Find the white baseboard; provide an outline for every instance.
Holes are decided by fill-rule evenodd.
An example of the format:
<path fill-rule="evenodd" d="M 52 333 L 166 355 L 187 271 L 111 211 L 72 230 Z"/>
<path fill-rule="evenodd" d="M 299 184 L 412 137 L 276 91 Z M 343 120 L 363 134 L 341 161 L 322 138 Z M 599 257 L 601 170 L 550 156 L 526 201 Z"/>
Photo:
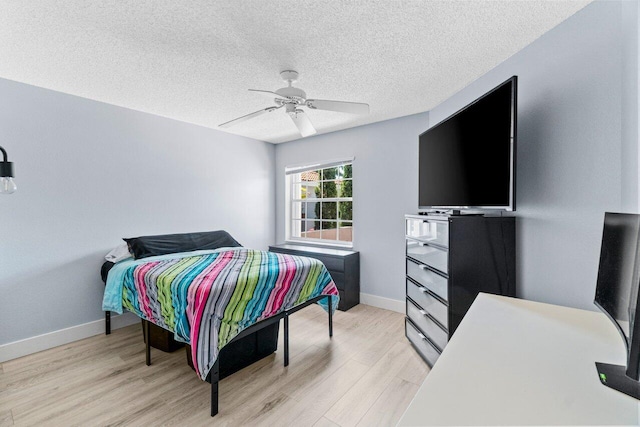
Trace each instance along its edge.
<path fill-rule="evenodd" d="M 44 334 L 29 338 L 1 345 L 0 346 L 0 363 L 17 358 L 66 344 L 86 338 L 104 333 L 105 329 L 105 321 L 102 319 Z M 131 313 L 126 312 L 122 315 L 112 315 L 111 320 L 111 326 L 112 330 L 121 328 L 139 322 L 140 318 Z"/>
<path fill-rule="evenodd" d="M 360 303 L 401 313 L 405 313 L 406 307 L 406 302 L 398 300 L 392 299 L 364 293 L 360 293 Z"/>

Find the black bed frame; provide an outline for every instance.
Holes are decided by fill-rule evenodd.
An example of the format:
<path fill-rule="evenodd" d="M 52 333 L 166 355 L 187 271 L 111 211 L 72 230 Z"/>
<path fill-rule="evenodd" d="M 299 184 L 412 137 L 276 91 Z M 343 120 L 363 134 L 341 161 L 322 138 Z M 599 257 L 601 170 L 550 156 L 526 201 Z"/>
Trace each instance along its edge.
<path fill-rule="evenodd" d="M 327 297 L 328 305 L 328 315 L 329 337 L 333 336 L 332 301 L 332 295 L 321 295 L 276 315 L 263 320 L 249 327 L 241 332 L 236 336 L 221 350 L 218 358 L 205 380 L 211 384 L 211 417 L 215 416 L 218 412 L 219 381 L 237 370 L 229 370 L 221 373 L 220 366 L 220 355 L 225 348 L 249 336 L 267 328 L 271 328 L 275 330 L 275 337 L 277 342 L 278 322 L 284 318 L 284 366 L 289 366 L 289 316 L 294 313 Z M 147 367 L 151 365 L 151 343 L 150 334 L 151 322 L 143 320 L 146 348 L 145 354 Z M 111 333 L 110 316 L 110 311 L 105 312 L 105 332 L 107 335 Z M 252 363 L 275 351 L 275 346 L 266 354 L 261 354 L 248 362 Z M 250 363 L 245 363 L 242 367 L 246 366 Z"/>

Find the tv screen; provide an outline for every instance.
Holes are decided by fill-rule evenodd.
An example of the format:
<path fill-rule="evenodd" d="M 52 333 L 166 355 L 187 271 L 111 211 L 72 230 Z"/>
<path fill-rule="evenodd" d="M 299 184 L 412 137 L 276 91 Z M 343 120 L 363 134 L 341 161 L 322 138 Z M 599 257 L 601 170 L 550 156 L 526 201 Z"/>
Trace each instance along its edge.
<path fill-rule="evenodd" d="M 437 208 L 469 208 L 515 210 L 515 161 L 517 77 L 514 76 L 453 115 L 421 134 L 419 138 L 419 205 L 420 209 Z"/>
<path fill-rule="evenodd" d="M 595 298 L 595 303 L 615 324 L 623 337 L 629 353 L 628 358 L 628 371 L 627 375 L 637 380 L 640 372 L 640 342 L 633 343 L 633 329 L 639 325 L 634 325 L 638 300 L 638 291 L 640 284 L 640 216 L 635 214 L 606 213 L 605 217 Z"/>

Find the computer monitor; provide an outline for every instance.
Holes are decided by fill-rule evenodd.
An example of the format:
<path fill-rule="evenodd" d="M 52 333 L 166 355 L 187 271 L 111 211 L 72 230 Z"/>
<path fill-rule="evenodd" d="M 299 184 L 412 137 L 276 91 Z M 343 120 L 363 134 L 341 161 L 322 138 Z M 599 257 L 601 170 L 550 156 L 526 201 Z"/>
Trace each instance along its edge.
<path fill-rule="evenodd" d="M 640 284 L 640 214 L 606 213 L 605 216 L 597 283 L 594 303 L 608 316 L 620 333 L 625 343 L 627 351 L 627 364 L 624 366 L 595 362 L 601 383 L 640 400 L 640 316 L 637 310 Z"/>

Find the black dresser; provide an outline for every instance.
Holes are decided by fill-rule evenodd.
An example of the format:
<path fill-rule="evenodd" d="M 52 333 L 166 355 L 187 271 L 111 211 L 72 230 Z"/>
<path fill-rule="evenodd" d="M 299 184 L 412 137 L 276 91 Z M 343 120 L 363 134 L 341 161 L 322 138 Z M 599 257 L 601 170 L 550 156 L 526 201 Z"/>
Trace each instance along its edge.
<path fill-rule="evenodd" d="M 293 255 L 304 256 L 318 259 L 325 265 L 338 289 L 340 297 L 338 309 L 342 311 L 346 311 L 359 303 L 360 287 L 360 275 L 359 252 L 346 250 L 304 246 L 300 245 L 286 244 L 269 246 L 269 251 L 274 252 Z"/>
<path fill-rule="evenodd" d="M 481 292 L 515 297 L 515 218 L 466 215 L 450 216 L 436 216 L 406 215 L 406 320 L 405 328 L 406 336 L 430 366 L 434 364 L 476 297 Z"/>

